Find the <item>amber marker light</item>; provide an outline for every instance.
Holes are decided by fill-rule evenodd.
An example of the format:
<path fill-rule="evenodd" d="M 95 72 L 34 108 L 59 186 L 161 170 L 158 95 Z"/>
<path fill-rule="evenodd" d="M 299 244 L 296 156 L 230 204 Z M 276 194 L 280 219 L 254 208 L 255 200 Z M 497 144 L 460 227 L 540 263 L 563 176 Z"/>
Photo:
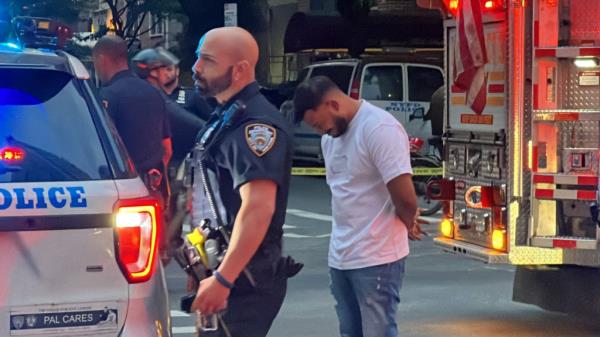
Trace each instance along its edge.
<path fill-rule="evenodd" d="M 506 251 L 506 230 L 500 229 L 494 229 L 492 233 L 492 248 L 496 250 L 502 251 Z"/>
<path fill-rule="evenodd" d="M 453 238 L 454 234 L 454 228 L 453 221 L 450 219 L 444 218 L 446 219 L 443 219 L 440 225 L 440 229 L 441 233 L 444 237 L 451 238 Z"/>

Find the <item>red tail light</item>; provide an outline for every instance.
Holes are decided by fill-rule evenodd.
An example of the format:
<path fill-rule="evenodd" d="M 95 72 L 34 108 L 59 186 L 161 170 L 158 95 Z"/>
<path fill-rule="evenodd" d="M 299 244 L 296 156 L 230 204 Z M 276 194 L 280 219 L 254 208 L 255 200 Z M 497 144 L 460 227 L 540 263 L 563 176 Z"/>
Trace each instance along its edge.
<path fill-rule="evenodd" d="M 458 12 L 459 0 L 444 0 L 444 3 L 449 12 L 454 16 L 456 16 L 457 10 Z"/>
<path fill-rule="evenodd" d="M 115 211 L 115 247 L 117 260 L 125 276 L 130 283 L 146 282 L 153 274 L 153 268 L 157 252 L 157 243 L 160 214 L 161 211 L 156 200 L 148 198 L 134 199 L 121 200 L 116 204 Z"/>
<path fill-rule="evenodd" d="M 504 9 L 504 0 L 482 0 L 482 9 L 485 11 L 496 11 Z M 460 0 L 443 0 L 446 7 L 450 13 L 454 16 L 456 16 L 458 10 L 460 5 Z"/>
<path fill-rule="evenodd" d="M 484 10 L 493 11 L 500 10 L 504 9 L 504 0 L 485 0 L 483 3 L 483 8 Z"/>
<path fill-rule="evenodd" d="M 360 93 L 360 80 L 358 79 L 354 81 L 353 81 L 350 92 L 350 97 L 354 99 L 359 99 Z"/>
<path fill-rule="evenodd" d="M 15 163 L 19 162 L 23 160 L 25 156 L 25 152 L 22 149 L 14 147 L 7 147 L 0 149 L 0 161 L 2 161 L 8 163 Z"/>

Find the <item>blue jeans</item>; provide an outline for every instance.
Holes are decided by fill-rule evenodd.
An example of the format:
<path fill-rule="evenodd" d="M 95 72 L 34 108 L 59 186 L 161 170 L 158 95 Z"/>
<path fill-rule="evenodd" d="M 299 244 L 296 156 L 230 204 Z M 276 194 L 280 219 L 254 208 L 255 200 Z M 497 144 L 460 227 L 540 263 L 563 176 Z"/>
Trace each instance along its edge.
<path fill-rule="evenodd" d="M 336 302 L 336 309 L 339 321 L 341 337 L 398 337 L 398 331 L 395 316 L 400 299 L 399 293 L 404 275 L 405 258 L 388 264 L 352 270 L 340 270 L 330 267 L 331 290 Z"/>

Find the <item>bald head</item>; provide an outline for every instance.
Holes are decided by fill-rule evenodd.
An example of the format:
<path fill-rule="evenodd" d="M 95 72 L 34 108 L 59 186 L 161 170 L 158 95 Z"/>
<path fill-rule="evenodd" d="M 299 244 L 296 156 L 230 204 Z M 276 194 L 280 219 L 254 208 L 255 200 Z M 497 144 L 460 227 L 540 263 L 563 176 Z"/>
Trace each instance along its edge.
<path fill-rule="evenodd" d="M 121 38 L 117 36 L 107 35 L 99 39 L 92 51 L 94 66 L 96 74 L 102 83 L 105 84 L 118 72 L 129 69 L 128 68 L 127 43 Z"/>
<path fill-rule="evenodd" d="M 254 37 L 249 32 L 242 28 L 236 27 L 222 27 L 211 30 L 205 34 L 203 43 L 208 47 L 217 49 L 223 56 L 227 56 L 233 62 L 247 61 L 253 69 L 255 68 L 259 57 L 259 47 Z M 198 50 L 202 49 L 202 45 L 200 45 Z"/>
<path fill-rule="evenodd" d="M 225 101 L 251 83 L 255 81 L 255 69 L 258 62 L 259 48 L 255 38 L 247 31 L 238 27 L 225 27 L 210 30 L 199 41 L 197 52 L 198 57 L 193 69 L 196 85 L 204 95 L 214 97 L 221 101 Z"/>
<path fill-rule="evenodd" d="M 100 54 L 105 55 L 113 61 L 116 62 L 127 62 L 127 43 L 120 37 L 112 35 L 106 35 L 98 40 L 93 49 L 93 54 L 98 55 Z"/>

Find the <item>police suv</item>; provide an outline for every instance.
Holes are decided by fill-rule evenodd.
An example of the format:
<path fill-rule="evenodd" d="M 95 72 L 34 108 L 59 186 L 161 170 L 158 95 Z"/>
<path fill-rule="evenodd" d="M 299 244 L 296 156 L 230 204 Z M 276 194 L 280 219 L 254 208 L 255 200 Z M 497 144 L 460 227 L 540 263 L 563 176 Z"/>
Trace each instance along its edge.
<path fill-rule="evenodd" d="M 0 336 L 171 336 L 168 299 L 164 272 L 157 255 L 157 239 L 160 226 L 160 210 L 137 174 L 109 118 L 94 95 L 87 71 L 79 60 L 66 53 L 19 48 L 18 43 L 0 43 Z"/>

